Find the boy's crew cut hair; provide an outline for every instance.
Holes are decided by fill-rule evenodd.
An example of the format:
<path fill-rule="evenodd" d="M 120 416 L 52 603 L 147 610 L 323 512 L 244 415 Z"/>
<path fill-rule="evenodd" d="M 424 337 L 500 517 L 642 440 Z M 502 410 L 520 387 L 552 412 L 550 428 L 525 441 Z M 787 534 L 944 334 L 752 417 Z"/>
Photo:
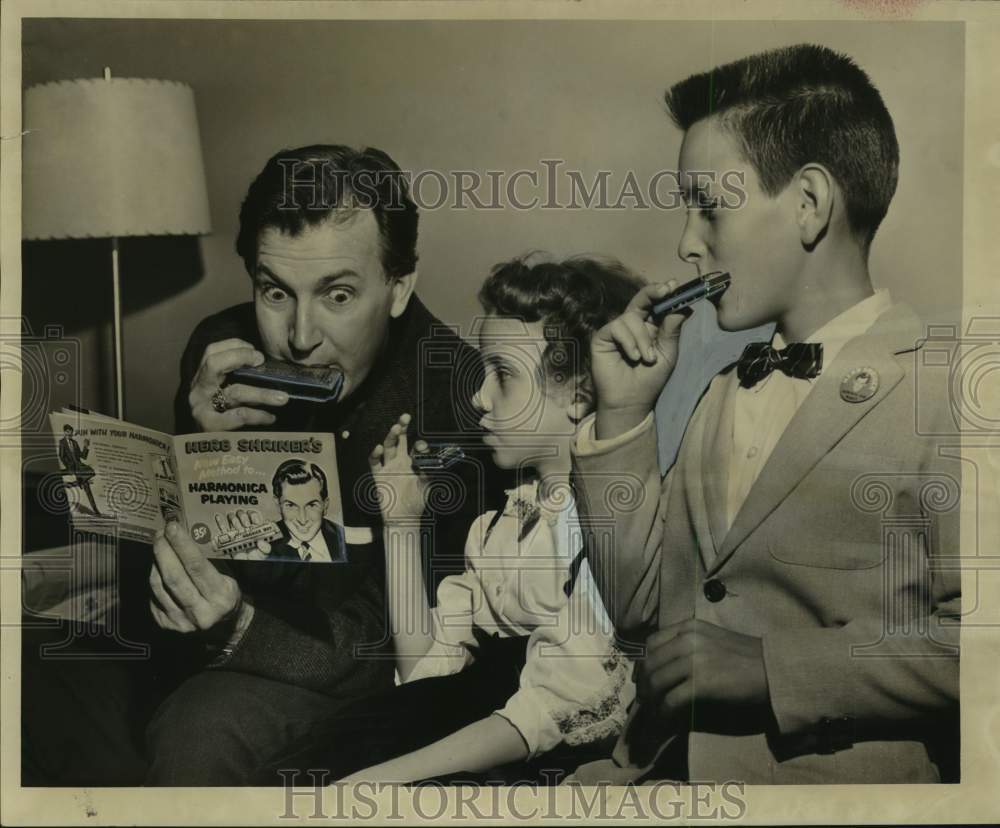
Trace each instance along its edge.
<path fill-rule="evenodd" d="M 864 248 L 868 248 L 891 203 L 898 181 L 899 150 L 893 122 L 881 96 L 864 71 L 848 57 L 823 46 L 803 44 L 759 53 L 690 77 L 669 88 L 664 99 L 673 122 L 685 132 L 698 121 L 715 116 L 740 142 L 744 156 L 760 179 L 763 190 L 772 198 L 785 188 L 795 173 L 808 163 L 818 163 L 827 168 L 844 192 L 848 225 Z"/>

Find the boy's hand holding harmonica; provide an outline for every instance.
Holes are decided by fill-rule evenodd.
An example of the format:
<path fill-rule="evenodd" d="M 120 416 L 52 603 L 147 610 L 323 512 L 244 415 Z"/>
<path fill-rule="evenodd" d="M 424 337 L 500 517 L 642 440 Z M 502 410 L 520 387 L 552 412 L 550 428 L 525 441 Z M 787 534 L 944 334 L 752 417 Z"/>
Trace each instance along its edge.
<path fill-rule="evenodd" d="M 659 394 L 673 370 L 677 360 L 679 329 L 687 314 L 679 313 L 668 316 L 658 325 L 652 319 L 652 306 L 677 287 L 676 281 L 648 285 L 636 294 L 623 314 L 599 330 L 591 341 L 593 374 L 597 395 L 595 435 L 598 440 L 610 439 L 631 429 L 643 421 L 652 409 Z"/>

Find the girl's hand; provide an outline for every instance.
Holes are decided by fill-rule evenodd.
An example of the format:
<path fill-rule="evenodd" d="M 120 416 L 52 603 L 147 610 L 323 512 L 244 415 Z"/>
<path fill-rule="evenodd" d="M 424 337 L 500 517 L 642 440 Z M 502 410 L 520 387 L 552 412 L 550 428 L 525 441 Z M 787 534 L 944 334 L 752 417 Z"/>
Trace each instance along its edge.
<path fill-rule="evenodd" d="M 411 456 L 409 452 L 406 432 L 411 418 L 409 414 L 403 414 L 388 433 L 383 443 L 375 447 L 369 457 L 371 472 L 376 484 L 376 489 L 384 524 L 415 522 L 424 512 L 428 481 L 413 470 Z M 413 448 L 417 454 L 427 451 L 426 443 L 418 441 Z"/>

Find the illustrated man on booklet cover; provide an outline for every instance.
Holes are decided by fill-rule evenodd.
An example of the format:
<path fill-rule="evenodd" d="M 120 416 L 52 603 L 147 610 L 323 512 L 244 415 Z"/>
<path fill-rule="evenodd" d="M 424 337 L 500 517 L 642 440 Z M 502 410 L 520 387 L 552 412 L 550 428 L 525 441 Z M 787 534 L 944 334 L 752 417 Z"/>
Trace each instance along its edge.
<path fill-rule="evenodd" d="M 331 502 L 326 475 L 318 465 L 299 459 L 290 459 L 280 465 L 273 476 L 272 489 L 282 517 L 277 524 L 282 533 L 281 539 L 271 542 L 267 557 L 274 560 L 283 559 L 306 562 L 328 562 L 339 563 L 347 560 L 343 537 L 343 528 L 326 517 Z"/>

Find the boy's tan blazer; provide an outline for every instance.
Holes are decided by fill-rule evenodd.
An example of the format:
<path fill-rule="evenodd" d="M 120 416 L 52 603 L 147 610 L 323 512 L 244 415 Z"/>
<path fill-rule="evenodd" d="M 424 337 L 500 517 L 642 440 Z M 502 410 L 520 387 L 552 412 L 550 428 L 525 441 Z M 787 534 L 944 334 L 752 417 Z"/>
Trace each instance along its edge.
<path fill-rule="evenodd" d="M 916 434 L 917 362 L 922 325 L 909 308 L 897 304 L 884 313 L 866 335 L 848 342 L 823 373 L 782 436 L 729 530 L 725 529 L 726 472 L 731 444 L 735 370 L 716 377 L 690 421 L 675 465 L 660 485 L 653 426 L 612 451 L 574 457 L 581 516 L 590 533 L 587 551 L 620 636 L 640 641 L 651 631 L 694 617 L 742 633 L 761 637 L 770 696 L 777 726 L 767 733 L 728 735 L 709 732 L 719 716 L 695 710 L 691 732 L 669 733 L 650 711 L 635 709 L 614 754 L 617 767 L 581 769 L 577 777 L 587 782 L 589 773 L 616 780 L 664 775 L 664 746 L 686 750 L 689 780 L 760 784 L 892 782 L 934 782 L 940 778 L 928 747 L 937 728 L 956 719 L 959 683 L 960 572 L 938 566 L 959 553 L 959 464 L 936 439 Z M 866 367 L 878 374 L 878 391 L 867 401 L 849 402 L 841 396 L 842 380 L 852 369 Z M 920 388 L 921 422 L 926 422 L 930 404 L 947 419 L 946 388 Z"/>

